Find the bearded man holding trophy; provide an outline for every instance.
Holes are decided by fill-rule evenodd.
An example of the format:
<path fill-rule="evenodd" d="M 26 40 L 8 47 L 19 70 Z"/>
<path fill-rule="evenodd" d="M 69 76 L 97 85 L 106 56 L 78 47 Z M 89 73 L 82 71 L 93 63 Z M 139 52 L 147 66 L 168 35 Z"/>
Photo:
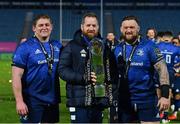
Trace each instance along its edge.
<path fill-rule="evenodd" d="M 99 27 L 98 20 L 96 14 L 92 13 L 87 13 L 82 17 L 81 28 L 75 32 L 74 37 L 65 47 L 62 52 L 60 58 L 59 69 L 60 77 L 66 81 L 66 86 L 67 106 L 69 110 L 71 118 L 71 123 L 102 123 L 103 115 L 102 117 L 102 112 L 105 108 L 109 107 L 112 103 L 112 89 L 110 71 L 109 65 L 110 65 L 108 50 L 99 33 Z"/>

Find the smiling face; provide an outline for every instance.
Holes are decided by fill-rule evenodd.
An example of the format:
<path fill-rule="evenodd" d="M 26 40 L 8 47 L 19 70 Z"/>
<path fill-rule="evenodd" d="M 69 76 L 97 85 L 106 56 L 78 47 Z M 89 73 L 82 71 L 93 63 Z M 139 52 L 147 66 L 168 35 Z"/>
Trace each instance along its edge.
<path fill-rule="evenodd" d="M 85 17 L 84 22 L 85 23 L 81 24 L 81 28 L 83 35 L 87 36 L 90 40 L 91 39 L 97 36 L 98 35 L 99 27 L 98 23 L 97 18 L 93 17 L 87 17 L 89 16 Z"/>
<path fill-rule="evenodd" d="M 122 34 L 123 39 L 128 42 L 131 43 L 133 43 L 138 37 L 140 28 L 136 21 L 134 20 L 124 20 L 121 25 L 120 29 Z"/>
<path fill-rule="evenodd" d="M 40 20 L 39 18 L 34 26 L 33 24 L 33 30 L 35 34 L 35 35 L 40 41 L 45 42 L 43 41 L 48 41 L 51 33 L 52 31 L 52 24 L 50 20 L 51 19 L 44 18 L 40 18 Z"/>

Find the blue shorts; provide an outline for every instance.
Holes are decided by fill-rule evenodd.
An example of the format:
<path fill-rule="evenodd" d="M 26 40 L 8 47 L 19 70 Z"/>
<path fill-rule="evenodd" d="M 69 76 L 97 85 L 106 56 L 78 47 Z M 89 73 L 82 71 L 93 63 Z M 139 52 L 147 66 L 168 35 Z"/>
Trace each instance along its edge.
<path fill-rule="evenodd" d="M 140 121 L 143 121 L 147 122 L 147 121 L 151 122 L 156 121 L 160 121 L 160 117 L 158 108 L 155 104 L 154 106 L 148 107 L 143 107 L 138 109 L 137 112 L 138 116 Z"/>
<path fill-rule="evenodd" d="M 29 112 L 28 115 L 24 116 L 20 116 L 20 122 L 23 123 L 55 123 L 59 122 L 59 104 L 51 105 L 44 105 L 40 104 L 42 105 L 38 104 L 40 105 L 36 105 L 30 106 L 28 104 L 28 108 Z"/>
<path fill-rule="evenodd" d="M 136 122 L 144 121 L 145 122 L 151 122 L 160 121 L 159 111 L 157 106 L 152 104 L 150 105 L 137 105 L 135 110 L 134 105 L 131 110 L 132 111 L 129 111 L 119 110 L 119 122 L 127 123 Z"/>
<path fill-rule="evenodd" d="M 95 108 L 84 108 L 86 107 L 82 108 L 74 107 L 69 107 L 71 123 L 102 123 L 102 118 L 103 120 L 102 114 L 102 110 Z"/>

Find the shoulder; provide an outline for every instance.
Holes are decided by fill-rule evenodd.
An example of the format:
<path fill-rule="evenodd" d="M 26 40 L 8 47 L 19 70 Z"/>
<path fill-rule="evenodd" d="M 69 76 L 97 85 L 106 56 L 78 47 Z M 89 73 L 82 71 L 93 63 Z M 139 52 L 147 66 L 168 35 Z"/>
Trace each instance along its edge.
<path fill-rule="evenodd" d="M 122 47 L 124 43 L 125 42 L 120 42 L 115 46 L 118 47 Z"/>
<path fill-rule="evenodd" d="M 123 45 L 123 43 L 120 43 L 115 47 L 114 52 L 116 56 L 121 50 Z"/>
<path fill-rule="evenodd" d="M 115 48 L 116 49 L 122 47 L 122 44 L 118 44 Z"/>
<path fill-rule="evenodd" d="M 74 40 L 71 40 L 67 43 L 65 47 L 74 47 L 80 44 L 78 43 L 77 42 L 77 41 L 73 39 Z"/>
<path fill-rule="evenodd" d="M 151 40 L 145 39 L 141 39 L 140 44 L 141 45 L 147 49 L 145 50 L 149 50 L 158 48 L 158 45 L 154 42 Z"/>
<path fill-rule="evenodd" d="M 51 40 L 50 42 L 55 46 L 59 47 L 60 49 L 62 46 L 62 44 L 60 40 Z"/>
<path fill-rule="evenodd" d="M 172 48 L 180 54 L 180 46 L 176 46 L 172 44 L 174 48 Z"/>
<path fill-rule="evenodd" d="M 29 50 L 25 48 L 28 48 L 31 47 L 34 43 L 32 38 L 28 39 L 27 41 L 23 42 L 18 45 L 17 49 L 23 49 L 24 47 L 24 49 Z"/>
<path fill-rule="evenodd" d="M 38 45 L 36 39 L 32 37 L 28 39 L 26 39 L 28 40 L 22 43 L 21 42 L 19 46 L 26 47 L 33 47 Z"/>
<path fill-rule="evenodd" d="M 69 40 L 71 41 L 67 41 L 67 43 L 62 47 L 62 51 L 63 53 L 68 51 L 69 53 L 71 50 L 73 45 L 71 44 L 73 44 L 73 40 Z"/>
<path fill-rule="evenodd" d="M 141 38 L 140 41 L 141 44 L 144 45 L 150 45 L 148 46 L 156 45 L 156 43 L 151 40 L 143 38 Z"/>
<path fill-rule="evenodd" d="M 76 42 L 73 38 L 73 40 L 70 40 L 67 45 L 71 45 L 75 43 Z"/>
<path fill-rule="evenodd" d="M 120 44 L 116 45 L 115 50 L 118 49 L 120 49 L 122 46 L 121 42 Z"/>

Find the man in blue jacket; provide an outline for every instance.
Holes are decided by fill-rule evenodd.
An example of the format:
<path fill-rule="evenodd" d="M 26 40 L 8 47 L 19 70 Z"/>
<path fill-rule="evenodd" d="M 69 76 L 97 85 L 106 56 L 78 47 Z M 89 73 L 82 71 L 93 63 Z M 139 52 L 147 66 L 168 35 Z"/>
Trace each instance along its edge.
<path fill-rule="evenodd" d="M 89 72 L 91 73 L 89 77 L 85 76 L 89 71 L 88 69 L 91 65 L 88 64 L 90 60 L 89 59 L 89 54 L 90 41 L 94 38 L 101 38 L 99 34 L 99 26 L 97 16 L 93 13 L 87 13 L 82 17 L 81 28 L 81 29 L 75 32 L 73 40 L 70 41 L 67 45 L 62 51 L 62 53 L 60 57 L 60 63 L 59 67 L 60 77 L 64 80 L 66 81 L 67 104 L 68 107 L 70 112 L 71 120 L 72 123 L 101 123 L 102 121 L 102 109 L 101 105 L 96 106 L 96 105 L 92 103 L 92 98 L 91 94 L 93 89 L 94 88 L 90 87 L 96 84 L 96 75 L 93 71 Z"/>
<path fill-rule="evenodd" d="M 163 57 L 155 43 L 149 40 L 144 39 L 139 36 L 140 26 L 139 28 L 139 23 L 138 19 L 134 16 L 128 16 L 123 18 L 120 29 L 122 33 L 123 38 L 123 42 L 115 48 L 115 54 L 118 65 L 119 76 L 120 80 L 119 89 L 119 106 L 118 110 L 119 114 L 119 122 L 134 122 L 139 121 L 142 123 L 150 122 L 151 123 L 159 123 L 160 118 L 159 117 L 159 111 L 163 111 L 169 108 L 170 104 L 169 93 L 169 77 L 166 65 L 164 61 Z M 154 85 L 153 77 L 154 69 L 158 72 L 159 76 L 161 91 L 161 97 L 158 101 L 157 97 L 156 92 Z"/>
<path fill-rule="evenodd" d="M 60 94 L 59 77 L 57 71 L 59 61 L 60 49 L 62 46 L 60 42 L 55 40 L 50 40 L 50 36 L 53 26 L 51 18 L 47 15 L 39 15 L 34 19 L 33 26 L 34 36 L 26 41 L 20 44 L 16 50 L 13 57 L 12 70 L 13 89 L 16 102 L 16 108 L 17 112 L 20 116 L 21 123 L 57 123 L 59 120 L 59 110 Z"/>

